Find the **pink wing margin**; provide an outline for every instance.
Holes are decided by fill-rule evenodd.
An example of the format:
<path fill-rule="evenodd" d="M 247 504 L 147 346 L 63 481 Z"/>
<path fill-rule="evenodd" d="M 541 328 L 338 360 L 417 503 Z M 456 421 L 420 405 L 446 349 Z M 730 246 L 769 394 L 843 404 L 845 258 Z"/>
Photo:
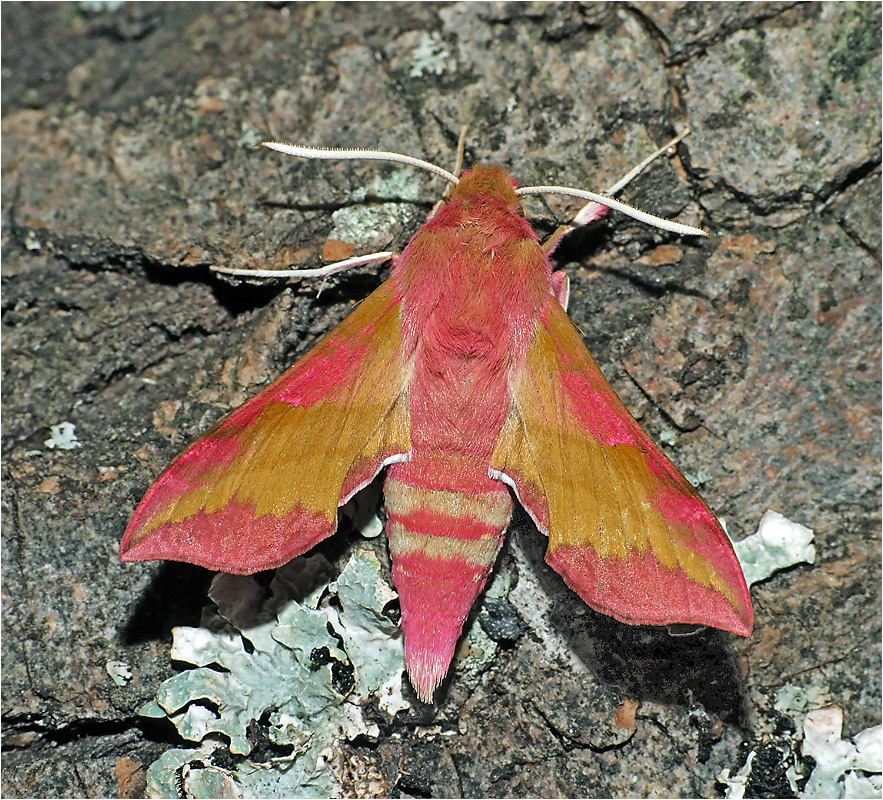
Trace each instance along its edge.
<path fill-rule="evenodd" d="M 141 501 L 121 541 L 120 558 L 124 561 L 163 559 L 187 561 L 212 569 L 244 574 L 276 567 L 305 552 L 337 529 L 337 508 L 371 480 L 385 464 L 404 459 L 410 448 L 407 389 L 410 378 L 401 343 L 400 302 L 393 284 L 385 282 L 303 358 L 266 389 L 227 416 L 183 452 L 163 472 Z"/>
<path fill-rule="evenodd" d="M 514 487 L 520 500 L 550 541 L 545 559 L 590 606 L 625 623 L 662 625 L 678 623 L 707 625 L 747 636 L 753 628 L 753 613 L 747 587 L 732 546 L 713 513 L 672 463 L 639 426 L 603 376 L 560 304 L 551 295 L 543 308 L 524 366 L 512 377 L 512 406 L 492 461 L 492 472 Z"/>

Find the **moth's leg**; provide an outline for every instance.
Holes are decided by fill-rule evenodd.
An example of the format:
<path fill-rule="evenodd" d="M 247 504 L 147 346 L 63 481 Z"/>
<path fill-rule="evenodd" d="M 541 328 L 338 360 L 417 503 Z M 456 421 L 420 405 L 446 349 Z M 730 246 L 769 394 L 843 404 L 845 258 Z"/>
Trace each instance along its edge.
<path fill-rule="evenodd" d="M 322 267 L 309 269 L 265 270 L 240 269 L 213 265 L 209 268 L 214 272 L 246 278 L 323 278 L 359 266 L 370 264 L 378 264 L 395 258 L 398 254 L 392 251 L 385 251 L 346 259 L 329 264 Z"/>
<path fill-rule="evenodd" d="M 607 213 L 608 207 L 594 201 L 591 201 L 581 208 L 570 223 L 560 226 L 543 245 L 543 251 L 549 254 L 560 241 L 562 237 L 575 228 L 600 219 Z M 613 195 L 622 189 L 656 159 L 667 152 L 689 134 L 689 129 L 685 129 L 682 133 L 655 151 L 601 194 Z"/>

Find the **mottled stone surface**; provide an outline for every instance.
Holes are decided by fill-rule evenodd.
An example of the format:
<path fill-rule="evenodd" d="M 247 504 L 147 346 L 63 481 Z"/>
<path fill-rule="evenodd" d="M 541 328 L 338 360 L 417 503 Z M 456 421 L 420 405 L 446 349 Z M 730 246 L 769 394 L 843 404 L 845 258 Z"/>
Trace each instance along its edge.
<path fill-rule="evenodd" d="M 611 214 L 602 226 L 573 238 L 562 252 L 572 279 L 571 314 L 603 369 L 652 436 L 666 433 L 667 449 L 738 538 L 751 534 L 767 507 L 816 530 L 818 558 L 753 587 L 757 628 L 746 642 L 712 632 L 687 640 L 612 622 L 584 608 L 542 563 L 542 539 L 522 516 L 500 566 L 518 575 L 512 602 L 528 630 L 501 652 L 476 689 L 450 681 L 438 709 L 414 711 L 375 746 L 354 747 L 353 763 L 375 763 L 401 796 L 716 796 L 718 771 L 737 768 L 763 735 L 785 736 L 793 722 L 774 709 L 777 690 L 790 683 L 844 706 L 847 736 L 880 721 L 880 6 L 860 3 L 658 4 L 136 4 L 92 14 L 81 5 L 2 4 L 3 415 L 3 796 L 139 796 L 139 772 L 171 742 L 170 730 L 137 718 L 136 710 L 174 670 L 168 659 L 171 626 L 197 623 L 211 575 L 188 565 L 119 565 L 116 547 L 129 516 L 153 477 L 188 441 L 283 370 L 381 280 L 371 268 L 333 279 L 317 300 L 314 288 L 232 286 L 211 277 L 206 266 L 315 265 L 349 209 L 377 202 L 384 222 L 350 243 L 359 252 L 403 245 L 444 188 L 436 178 L 415 172 L 406 191 L 388 189 L 399 168 L 361 163 L 297 163 L 249 147 L 263 138 L 399 150 L 450 166 L 460 124 L 470 124 L 466 160 L 503 163 L 522 184 L 561 183 L 601 190 L 686 124 L 694 131 L 672 160 L 659 162 L 622 194 L 636 206 L 704 225 L 712 240 L 689 242 Z M 525 203 L 537 229 L 547 234 L 577 206 L 562 197 Z M 73 422 L 80 447 L 49 449 L 50 427 Z M 134 678 L 119 688 L 106 671 L 109 660 L 128 663 Z"/>

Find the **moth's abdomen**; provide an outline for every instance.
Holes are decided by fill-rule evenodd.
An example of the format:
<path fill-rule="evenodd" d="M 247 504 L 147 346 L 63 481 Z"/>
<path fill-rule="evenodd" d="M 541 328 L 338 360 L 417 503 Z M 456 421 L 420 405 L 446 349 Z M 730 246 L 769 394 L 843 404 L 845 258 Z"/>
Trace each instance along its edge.
<path fill-rule="evenodd" d="M 412 461 L 390 467 L 384 491 L 388 519 L 386 528 L 392 562 L 392 577 L 400 597 L 406 664 L 411 681 L 420 698 L 428 702 L 448 671 L 463 625 L 495 562 L 512 512 L 513 500 L 505 485 L 487 478 L 480 465 L 462 464 L 460 471 L 447 469 L 444 480 L 433 480 L 431 464 Z"/>

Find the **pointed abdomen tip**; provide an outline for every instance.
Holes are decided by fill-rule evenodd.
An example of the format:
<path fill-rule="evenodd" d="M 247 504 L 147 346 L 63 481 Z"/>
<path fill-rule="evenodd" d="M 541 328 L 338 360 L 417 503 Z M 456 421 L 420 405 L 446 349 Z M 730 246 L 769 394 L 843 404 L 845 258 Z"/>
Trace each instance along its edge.
<path fill-rule="evenodd" d="M 457 640 L 456 636 L 450 643 L 437 641 L 420 643 L 410 646 L 406 636 L 405 643 L 405 659 L 409 679 L 419 699 L 425 703 L 431 703 L 435 692 L 441 684 L 445 677 L 452 661 Z"/>

